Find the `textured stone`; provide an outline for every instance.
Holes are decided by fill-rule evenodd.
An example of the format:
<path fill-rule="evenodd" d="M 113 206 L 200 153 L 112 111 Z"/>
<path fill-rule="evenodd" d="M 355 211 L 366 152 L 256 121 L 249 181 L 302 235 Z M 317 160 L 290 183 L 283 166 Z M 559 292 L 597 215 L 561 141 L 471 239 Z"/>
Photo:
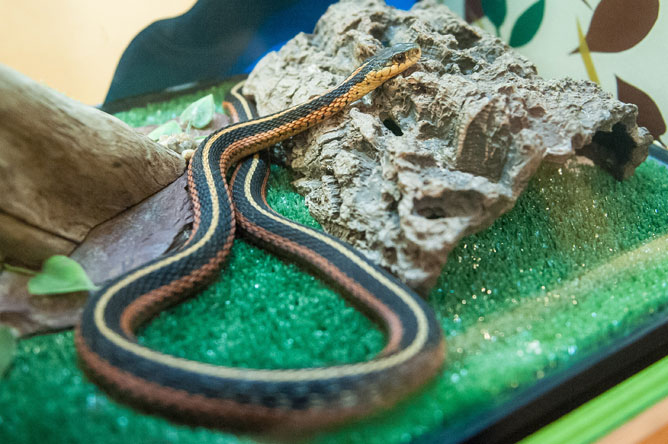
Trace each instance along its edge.
<path fill-rule="evenodd" d="M 349 110 L 283 144 L 279 156 L 297 173 L 296 188 L 305 195 L 310 211 L 326 230 L 344 239 L 415 288 L 426 292 L 435 282 L 451 250 L 462 237 L 485 228 L 512 206 L 543 159 L 562 162 L 577 154 L 587 156 L 618 178 L 627 178 L 645 158 L 651 138 L 645 129 L 636 127 L 636 106 L 620 103 L 591 82 L 569 80 L 545 80 L 538 76 L 533 65 L 498 39 L 466 24 L 443 6 L 433 1 L 421 1 L 408 12 L 387 7 L 383 0 L 343 1 L 330 7 L 311 34 L 299 34 L 279 51 L 270 53 L 256 66 L 245 85 L 244 93 L 255 98 L 261 115 L 275 112 L 304 101 L 336 85 L 364 60 L 384 45 L 414 41 L 424 49 L 420 63 L 351 106 Z"/>
<path fill-rule="evenodd" d="M 186 150 L 195 150 L 203 137 L 207 136 L 215 130 L 227 126 L 231 123 L 229 116 L 221 113 L 214 113 L 212 120 L 206 127 L 200 129 L 192 127 L 188 128 L 183 125 L 180 119 L 174 119 L 185 131 L 182 133 L 168 136 L 162 135 L 158 141 L 159 144 L 177 153 L 181 154 Z M 160 125 L 148 125 L 142 127 L 134 128 L 138 133 L 146 135 L 150 134 L 155 129 Z"/>

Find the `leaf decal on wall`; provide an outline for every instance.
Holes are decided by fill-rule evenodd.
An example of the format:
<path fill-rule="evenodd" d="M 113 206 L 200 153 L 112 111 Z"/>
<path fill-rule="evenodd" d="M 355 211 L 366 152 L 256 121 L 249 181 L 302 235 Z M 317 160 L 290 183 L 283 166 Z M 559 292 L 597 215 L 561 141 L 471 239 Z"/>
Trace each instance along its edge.
<path fill-rule="evenodd" d="M 602 0 L 595 9 L 586 38 L 590 51 L 595 52 L 620 52 L 631 48 L 643 40 L 650 31 L 658 18 L 659 0 Z"/>
<path fill-rule="evenodd" d="M 509 42 L 510 46 L 517 47 L 524 45 L 533 39 L 541 24 L 544 16 L 545 0 L 538 0 L 520 15 L 513 27 Z"/>
<path fill-rule="evenodd" d="M 488 18 L 495 26 L 497 31 L 497 36 L 499 33 L 499 28 L 503 23 L 505 19 L 507 11 L 507 7 L 506 0 L 481 0 L 482 9 L 484 13 Z"/>
<path fill-rule="evenodd" d="M 590 5 L 587 0 L 582 0 L 589 9 L 592 9 Z"/>
<path fill-rule="evenodd" d="M 643 91 L 615 76 L 617 83 L 617 91 L 618 99 L 623 102 L 632 103 L 638 106 L 639 111 L 637 120 L 638 125 L 646 127 L 655 139 L 666 132 L 666 123 L 658 107 L 651 97 Z"/>
<path fill-rule="evenodd" d="M 580 20 L 576 19 L 576 24 L 578 36 L 579 44 L 579 51 L 586 69 L 588 76 L 590 80 L 596 83 L 600 83 L 588 46 L 579 21 Z"/>
<path fill-rule="evenodd" d="M 468 23 L 472 23 L 484 16 L 484 13 L 482 5 L 481 0 L 466 0 L 465 5 L 465 18 Z"/>

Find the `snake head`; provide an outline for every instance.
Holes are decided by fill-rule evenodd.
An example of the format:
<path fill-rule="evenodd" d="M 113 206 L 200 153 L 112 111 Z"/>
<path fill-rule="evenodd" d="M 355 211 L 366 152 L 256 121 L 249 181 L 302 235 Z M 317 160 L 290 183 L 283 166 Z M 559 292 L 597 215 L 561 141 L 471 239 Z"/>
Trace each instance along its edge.
<path fill-rule="evenodd" d="M 379 70 L 390 67 L 403 67 L 405 69 L 415 64 L 421 56 L 421 49 L 416 43 L 399 43 L 389 47 L 384 48 L 366 61 L 372 69 Z"/>
<path fill-rule="evenodd" d="M 383 49 L 368 59 L 363 65 L 367 80 L 373 83 L 381 83 L 388 79 L 393 77 L 415 64 L 421 58 L 421 49 L 416 43 L 399 43 Z"/>

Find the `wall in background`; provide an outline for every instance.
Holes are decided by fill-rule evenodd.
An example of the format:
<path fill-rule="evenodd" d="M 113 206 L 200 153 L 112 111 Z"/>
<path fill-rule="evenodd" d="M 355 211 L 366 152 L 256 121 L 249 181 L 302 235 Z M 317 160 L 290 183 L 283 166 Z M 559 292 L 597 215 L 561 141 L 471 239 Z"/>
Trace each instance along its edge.
<path fill-rule="evenodd" d="M 640 109 L 639 123 L 649 128 L 655 137 L 665 138 L 666 124 L 661 110 L 668 110 L 668 90 L 663 87 L 666 70 L 665 47 L 668 36 L 668 10 L 657 0 L 441 0 L 451 9 L 482 28 L 499 36 L 534 62 L 542 76 L 552 78 L 568 76 L 595 81 L 621 100 L 637 104 Z M 39 0 L 24 0 L 20 2 L 0 1 L 0 62 L 76 99 L 89 104 L 102 104 L 121 55 L 132 39 L 149 24 L 161 19 L 180 15 L 192 7 L 197 0 L 116 0 L 112 2 L 77 0 L 61 0 L 54 2 Z"/>
<path fill-rule="evenodd" d="M 99 104 L 103 101 L 121 54 L 135 35 L 153 21 L 182 14 L 193 6 L 196 0 L 116 0 L 112 1 L 62 0 L 55 1 L 33 0 L 24 0 L 17 2 L 10 0 L 0 0 L 0 62 L 13 68 L 71 97 L 88 104 Z"/>

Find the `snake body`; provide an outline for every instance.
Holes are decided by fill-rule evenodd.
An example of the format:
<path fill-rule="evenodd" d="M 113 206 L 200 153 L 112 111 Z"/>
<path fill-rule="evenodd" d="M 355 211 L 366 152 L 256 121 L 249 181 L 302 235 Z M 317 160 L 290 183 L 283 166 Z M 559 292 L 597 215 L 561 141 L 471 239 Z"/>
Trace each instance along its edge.
<path fill-rule="evenodd" d="M 419 296 L 341 241 L 283 218 L 269 208 L 264 197 L 267 174 L 266 161 L 254 154 L 325 119 L 414 64 L 420 58 L 420 48 L 413 44 L 401 44 L 382 50 L 365 62 L 337 87 L 305 103 L 271 115 L 237 123 L 217 131 L 204 140 L 193 156 L 188 168 L 188 184 L 195 215 L 193 232 L 184 246 L 106 283 L 87 303 L 75 335 L 76 346 L 84 369 L 90 378 L 116 397 L 137 407 L 183 423 L 247 431 L 287 432 L 317 428 L 360 417 L 395 403 L 423 385 L 438 371 L 444 359 L 444 342 L 439 326 L 431 310 Z M 232 245 L 236 222 L 254 240 L 315 268 L 343 291 L 350 301 L 379 322 L 387 337 L 387 344 L 378 356 L 366 362 L 304 369 L 250 369 L 211 365 L 160 353 L 138 344 L 134 333 L 138 327 L 162 310 L 192 295 L 216 277 Z M 239 111 L 244 119 L 255 116 L 244 98 L 237 93 Z M 226 183 L 226 173 L 237 161 L 247 158 L 235 171 L 233 188 Z"/>

